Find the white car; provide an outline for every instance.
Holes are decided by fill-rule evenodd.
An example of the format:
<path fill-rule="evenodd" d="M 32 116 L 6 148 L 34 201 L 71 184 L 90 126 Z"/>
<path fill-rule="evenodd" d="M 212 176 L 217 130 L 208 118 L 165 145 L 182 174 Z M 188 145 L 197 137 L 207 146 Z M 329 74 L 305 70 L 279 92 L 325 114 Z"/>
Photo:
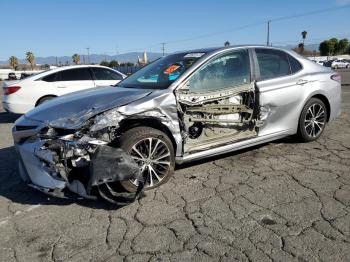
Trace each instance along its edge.
<path fill-rule="evenodd" d="M 61 67 L 43 72 L 17 81 L 6 81 L 3 85 L 4 92 L 3 99 L 3 107 L 6 111 L 18 114 L 24 114 L 35 107 L 55 97 L 70 93 L 95 87 L 115 85 L 127 76 L 110 68 L 97 65 L 76 65 L 72 66 Z"/>
<path fill-rule="evenodd" d="M 348 68 L 350 67 L 350 63 L 345 60 L 336 60 L 332 62 L 331 67 L 331 68 L 335 69 L 342 68 Z"/>

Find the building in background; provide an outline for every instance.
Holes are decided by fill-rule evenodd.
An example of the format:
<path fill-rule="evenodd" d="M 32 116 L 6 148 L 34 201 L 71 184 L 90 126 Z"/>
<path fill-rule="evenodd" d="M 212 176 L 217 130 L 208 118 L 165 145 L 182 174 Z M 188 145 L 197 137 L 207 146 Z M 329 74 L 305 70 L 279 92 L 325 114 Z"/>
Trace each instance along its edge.
<path fill-rule="evenodd" d="M 148 59 L 146 51 L 143 53 L 143 57 L 141 59 L 138 55 L 138 65 L 143 66 L 147 64 L 148 64 Z"/>

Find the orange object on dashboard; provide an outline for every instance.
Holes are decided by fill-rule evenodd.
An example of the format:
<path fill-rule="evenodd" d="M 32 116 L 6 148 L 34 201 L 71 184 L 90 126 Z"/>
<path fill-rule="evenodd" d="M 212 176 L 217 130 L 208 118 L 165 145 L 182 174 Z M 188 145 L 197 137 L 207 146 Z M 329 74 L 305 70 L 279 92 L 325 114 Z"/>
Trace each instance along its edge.
<path fill-rule="evenodd" d="M 171 65 L 171 66 L 167 68 L 164 72 L 165 73 L 170 74 L 177 70 L 180 66 L 178 65 Z"/>

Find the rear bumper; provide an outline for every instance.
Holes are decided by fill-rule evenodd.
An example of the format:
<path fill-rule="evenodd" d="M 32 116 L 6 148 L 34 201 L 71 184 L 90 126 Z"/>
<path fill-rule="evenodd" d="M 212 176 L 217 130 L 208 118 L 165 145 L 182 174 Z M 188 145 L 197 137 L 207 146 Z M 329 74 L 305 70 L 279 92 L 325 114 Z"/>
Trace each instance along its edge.
<path fill-rule="evenodd" d="M 330 94 L 329 100 L 330 104 L 331 112 L 329 119 L 330 122 L 340 116 L 341 112 L 341 102 L 342 98 L 341 89 L 341 84 L 339 83 L 337 83 L 335 87 L 328 91 L 332 92 Z"/>
<path fill-rule="evenodd" d="M 11 103 L 5 100 L 3 100 L 2 103 L 3 107 L 5 110 L 5 111 L 17 114 L 24 114 L 28 112 L 29 111 L 34 108 L 34 106 L 27 104 L 17 104 Z"/>

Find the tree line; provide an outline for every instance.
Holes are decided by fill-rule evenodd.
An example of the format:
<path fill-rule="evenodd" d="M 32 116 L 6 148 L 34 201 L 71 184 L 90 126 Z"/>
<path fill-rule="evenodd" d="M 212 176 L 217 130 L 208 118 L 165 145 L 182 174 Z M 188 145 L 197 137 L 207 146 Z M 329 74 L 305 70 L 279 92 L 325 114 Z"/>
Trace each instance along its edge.
<path fill-rule="evenodd" d="M 341 55 L 346 54 L 350 54 L 350 49 L 349 40 L 345 38 L 343 39 L 338 40 L 337 38 L 331 38 L 327 40 L 322 41 L 319 46 L 319 52 L 318 54 L 316 50 L 306 50 L 305 47 L 305 40 L 308 33 L 306 31 L 302 31 L 304 32 L 301 32 L 302 40 L 298 45 L 297 47 L 293 48 L 293 50 L 300 54 L 307 56 L 312 56 L 310 55 L 317 56 L 315 55 L 328 56 Z"/>
<path fill-rule="evenodd" d="M 331 39 L 321 42 L 319 46 L 319 49 L 321 56 L 330 56 L 337 55 L 350 54 L 350 48 L 348 39 L 344 38 L 344 39 L 339 40 L 336 38 L 331 38 Z"/>
<path fill-rule="evenodd" d="M 130 67 L 135 66 L 135 64 L 130 62 L 125 62 L 119 63 L 119 62 L 115 60 L 111 60 L 110 62 L 106 61 L 101 61 L 100 65 L 109 67 L 113 68 L 118 67 Z M 36 65 L 35 61 L 35 57 L 33 53 L 33 52 L 27 52 L 26 55 L 26 59 L 28 63 L 29 63 L 32 70 L 33 70 Z M 19 60 L 16 56 L 11 56 L 9 59 L 9 65 L 15 70 L 17 70 L 19 66 L 20 65 Z M 81 59 L 79 54 L 76 53 L 72 55 L 72 60 L 73 64 L 78 65 L 81 63 Z"/>
<path fill-rule="evenodd" d="M 28 51 L 26 54 L 26 59 L 30 65 L 30 66 L 33 72 L 35 65 L 35 57 L 33 53 L 33 52 Z M 17 69 L 19 65 L 19 59 L 15 56 L 11 56 L 9 59 L 9 64 L 14 70 L 18 70 Z"/>
<path fill-rule="evenodd" d="M 131 62 L 122 62 L 120 63 L 116 60 L 111 60 L 110 62 L 106 61 L 102 61 L 100 64 L 101 66 L 105 66 L 113 68 L 118 67 L 131 67 L 135 66 L 135 64 Z"/>

